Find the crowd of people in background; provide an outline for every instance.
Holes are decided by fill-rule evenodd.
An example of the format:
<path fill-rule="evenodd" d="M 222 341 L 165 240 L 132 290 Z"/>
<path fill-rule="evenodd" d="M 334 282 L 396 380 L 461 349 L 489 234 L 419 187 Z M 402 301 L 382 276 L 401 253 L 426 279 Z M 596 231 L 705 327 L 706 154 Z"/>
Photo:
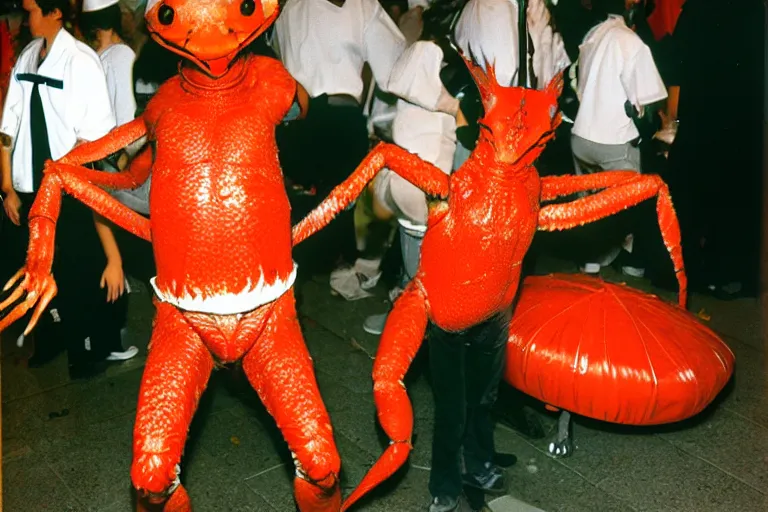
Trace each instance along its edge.
<path fill-rule="evenodd" d="M 516 0 L 287 0 L 273 28 L 246 50 L 278 58 L 311 98 L 306 118 L 296 120 L 294 110 L 277 129 L 280 158 L 296 221 L 353 172 L 377 140 L 395 143 L 450 175 L 472 152 L 482 111 L 460 53 L 486 68 L 493 64 L 499 85 L 543 88 L 559 73 L 566 73 L 566 91 L 575 106 L 538 164 L 541 175 L 620 170 L 661 174 L 670 186 L 680 219 L 691 289 L 725 299 L 757 294 L 762 154 L 762 2 L 744 0 L 732 6 L 711 0 L 687 0 L 674 32 L 658 37 L 646 21 L 655 7 L 654 0 L 528 0 L 524 37 L 520 38 L 520 12 Z M 2 227 L 0 231 L 0 282 L 5 283 L 23 264 L 28 241 L 27 215 L 39 188 L 45 160 L 60 158 L 81 142 L 95 140 L 140 114 L 161 84 L 176 73 L 180 58 L 148 38 L 141 21 L 145 3 L 140 0 L 23 0 L 22 9 L 0 13 L 0 91 L 3 95 Z M 65 197 L 58 229 L 55 266 L 59 292 L 36 332 L 31 366 L 44 365 L 54 357 L 65 338 L 73 378 L 91 375 L 102 362 L 131 359 L 137 347 L 125 347 L 127 274 L 146 284 L 154 274 L 151 245 L 119 229 L 71 198 Z M 501 375 L 505 339 L 496 319 L 465 332 L 429 334 L 437 417 L 430 484 L 432 512 L 472 510 L 461 495 L 464 484 L 490 493 L 504 488 L 504 474 L 494 457 L 490 412 Z M 393 302 L 416 271 L 428 214 L 425 194 L 387 169 L 378 175 L 355 205 L 295 252 L 301 278 L 329 272 L 331 291 L 350 301 L 366 297 L 384 274 Z M 660 237 L 651 200 L 638 208 L 557 240 L 554 251 L 574 260 L 583 273 L 598 274 L 610 264 L 629 276 L 649 278 L 662 289 L 676 286 Z M 137 155 L 150 150 L 143 140 L 93 165 L 109 173 L 126 169 Z M 137 189 L 113 193 L 118 201 L 148 218 L 151 180 Z M 364 330 L 379 336 L 388 316 L 385 311 L 366 320 Z M 476 376 L 466 382 L 455 377 L 469 373 Z"/>

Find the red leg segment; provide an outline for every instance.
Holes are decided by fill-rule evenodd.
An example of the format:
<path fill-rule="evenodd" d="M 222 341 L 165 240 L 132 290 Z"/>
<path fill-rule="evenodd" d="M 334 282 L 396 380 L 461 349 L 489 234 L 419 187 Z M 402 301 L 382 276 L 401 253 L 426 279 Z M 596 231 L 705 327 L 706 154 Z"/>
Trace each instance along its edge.
<path fill-rule="evenodd" d="M 388 478 L 404 464 L 412 448 L 411 439 L 413 428 L 413 411 L 403 380 L 424 338 L 428 320 L 425 296 L 415 283 L 411 282 L 395 303 L 389 315 L 382 335 L 373 370 L 374 396 L 380 424 L 392 442 L 387 449 L 368 472 L 359 485 L 345 501 L 341 510 L 346 510 L 371 490 Z"/>
<path fill-rule="evenodd" d="M 339 482 L 340 459 L 335 445 L 330 419 L 323 403 L 316 381 L 311 358 L 306 348 L 296 314 L 293 290 L 289 290 L 275 302 L 271 315 L 259 339 L 243 359 L 243 368 L 249 380 L 286 439 L 296 462 L 295 497 L 301 512 L 338 512 L 341 505 Z"/>
<path fill-rule="evenodd" d="M 610 171 L 579 175 L 548 176 L 541 178 L 541 196 L 540 200 L 544 202 L 553 200 L 559 197 L 565 196 L 580 192 L 595 191 L 604 189 L 631 181 L 641 176 L 641 175 L 634 171 Z"/>
<path fill-rule="evenodd" d="M 437 167 L 421 159 L 417 156 L 393 144 L 380 143 L 363 161 L 347 180 L 335 188 L 324 201 L 293 228 L 293 246 L 297 245 L 310 236 L 323 228 L 339 213 L 352 203 L 362 193 L 366 186 L 380 170 L 386 166 L 429 195 L 437 197 L 447 197 L 449 189 L 449 177 Z"/>
<path fill-rule="evenodd" d="M 153 160 L 152 148 L 148 146 L 141 151 L 131 162 L 127 170 L 117 173 L 98 171 L 75 165 L 57 162 L 51 162 L 46 166 L 45 173 L 52 174 L 64 173 L 75 176 L 96 186 L 114 189 L 135 189 L 144 183 L 149 177 Z"/>
<path fill-rule="evenodd" d="M 132 121 L 116 128 L 100 139 L 90 142 L 86 142 L 79 145 L 58 161 L 60 163 L 79 165 L 100 160 L 122 149 L 146 135 L 147 131 L 146 125 L 143 117 L 138 117 Z"/>
<path fill-rule="evenodd" d="M 557 181 L 545 178 L 542 181 L 542 192 L 546 189 L 551 198 L 555 191 L 567 193 L 600 188 L 597 184 L 601 180 L 609 184 L 607 189 L 595 194 L 569 203 L 543 206 L 539 213 L 539 229 L 549 231 L 565 230 L 610 216 L 657 195 L 657 211 L 660 229 L 664 243 L 671 257 L 679 286 L 679 304 L 684 307 L 686 302 L 687 284 L 682 254 L 680 228 L 667 186 L 660 177 L 653 175 L 640 175 L 633 173 L 633 178 L 621 180 L 619 176 L 602 176 L 619 173 L 607 172 L 578 177 L 558 177 Z M 567 183 L 569 179 L 576 184 L 572 187 L 568 187 Z"/>
<path fill-rule="evenodd" d="M 140 391 L 133 445 L 134 455 L 131 472 L 132 481 L 136 489 L 159 499 L 169 493 L 173 493 L 167 504 L 183 510 L 185 492 L 179 497 L 175 497 L 174 488 L 178 483 L 178 467 L 184 447 L 189 426 L 214 366 L 212 357 L 198 335 L 174 306 L 156 301 L 157 314 Z"/>
<path fill-rule="evenodd" d="M 99 187 L 68 171 L 61 170 L 53 174 L 49 174 L 44 177 L 43 182 L 54 177 L 60 180 L 62 188 L 68 193 L 91 208 L 102 216 L 137 236 L 151 242 L 151 229 L 149 220 L 123 205 Z M 30 219 L 35 216 L 35 206 L 30 214 Z"/>

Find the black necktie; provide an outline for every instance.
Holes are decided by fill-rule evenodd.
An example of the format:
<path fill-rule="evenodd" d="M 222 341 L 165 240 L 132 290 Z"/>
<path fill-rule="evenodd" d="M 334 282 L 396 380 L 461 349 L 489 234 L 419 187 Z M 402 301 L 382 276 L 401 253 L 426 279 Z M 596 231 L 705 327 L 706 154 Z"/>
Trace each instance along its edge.
<path fill-rule="evenodd" d="M 27 81 L 33 83 L 30 101 L 30 122 L 32 153 L 33 191 L 37 191 L 42 180 L 44 163 L 52 158 L 45 115 L 39 89 L 40 84 L 52 88 L 62 90 L 64 85 L 62 80 L 31 73 L 19 73 L 16 78 L 21 81 Z"/>
<path fill-rule="evenodd" d="M 46 161 L 52 159 L 49 141 L 48 132 L 42 101 L 39 91 L 39 83 L 35 83 L 32 90 L 30 105 L 30 119 L 32 155 L 33 191 L 37 192 L 42 181 L 44 165 Z"/>

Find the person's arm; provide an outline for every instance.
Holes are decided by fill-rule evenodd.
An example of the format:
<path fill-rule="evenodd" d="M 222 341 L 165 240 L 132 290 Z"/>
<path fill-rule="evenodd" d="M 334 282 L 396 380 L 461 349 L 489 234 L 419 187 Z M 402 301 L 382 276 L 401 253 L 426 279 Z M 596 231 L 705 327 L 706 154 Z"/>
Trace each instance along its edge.
<path fill-rule="evenodd" d="M 440 74 L 443 58 L 443 53 L 439 46 L 431 42 L 419 41 L 409 47 L 401 56 L 394 65 L 389 78 L 388 87 L 391 93 L 413 104 L 430 111 L 442 112 L 456 117 L 459 109 L 459 101 L 448 92 L 441 81 Z"/>
<path fill-rule="evenodd" d="M 20 225 L 20 212 L 21 202 L 13 187 L 12 178 L 12 161 L 11 157 L 15 138 L 18 134 L 23 106 L 23 89 L 15 77 L 15 67 L 9 85 L 4 105 L 2 121 L 0 128 L 0 189 L 3 199 L 3 209 L 10 220 L 16 225 Z"/>
<path fill-rule="evenodd" d="M 116 125 L 116 119 L 112 108 L 107 85 L 107 80 L 102 67 L 97 57 L 84 54 L 78 54 L 72 59 L 69 72 L 69 80 L 72 85 L 68 89 L 69 106 L 68 111 L 77 139 L 91 142 L 99 139 L 111 131 Z"/>
<path fill-rule="evenodd" d="M 371 69 L 374 80 L 381 90 L 385 92 L 390 92 L 388 84 L 393 68 L 405 49 L 406 45 L 405 38 L 393 21 L 378 3 L 374 1 L 369 3 L 364 1 L 366 6 L 371 7 L 372 12 L 366 14 L 367 18 L 365 23 L 363 41 L 363 54 Z"/>
<path fill-rule="evenodd" d="M 678 118 L 678 108 L 680 93 L 680 86 L 675 85 L 668 88 L 668 98 L 667 102 L 666 115 L 667 119 L 671 122 L 676 122 Z"/>
<path fill-rule="evenodd" d="M 122 259 L 110 222 L 94 212 L 94 217 L 95 227 L 107 259 L 107 263 L 101 277 L 100 288 L 107 288 L 107 302 L 115 302 L 125 291 L 125 279 L 122 266 Z"/>

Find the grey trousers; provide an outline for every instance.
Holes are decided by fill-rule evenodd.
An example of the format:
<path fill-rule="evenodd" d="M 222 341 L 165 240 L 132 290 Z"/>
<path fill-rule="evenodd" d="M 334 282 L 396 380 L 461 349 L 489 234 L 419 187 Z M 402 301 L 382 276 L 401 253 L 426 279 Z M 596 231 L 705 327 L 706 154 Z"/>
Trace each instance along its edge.
<path fill-rule="evenodd" d="M 571 135 L 571 144 L 576 172 L 578 175 L 594 172 L 616 170 L 631 170 L 641 172 L 640 148 L 632 146 L 629 142 L 617 145 L 596 143 L 575 135 Z"/>
<path fill-rule="evenodd" d="M 628 142 L 623 144 L 602 144 L 590 141 L 576 135 L 571 135 L 571 145 L 576 173 L 580 175 L 604 171 L 630 170 L 641 173 L 641 155 L 639 147 L 634 146 Z M 618 235 L 624 236 L 633 232 L 637 222 L 637 212 L 633 210 L 628 214 L 622 215 L 618 218 L 609 217 L 600 222 L 600 240 L 595 240 L 596 253 L 591 256 L 595 257 L 587 259 L 591 261 L 599 261 L 611 252 L 614 237 L 618 240 Z M 584 192 L 577 194 L 581 197 L 586 197 L 589 193 Z M 608 245 L 603 246 L 602 242 L 609 242 Z M 604 234 L 607 240 L 602 240 Z M 607 254 L 598 254 L 603 251 Z"/>

